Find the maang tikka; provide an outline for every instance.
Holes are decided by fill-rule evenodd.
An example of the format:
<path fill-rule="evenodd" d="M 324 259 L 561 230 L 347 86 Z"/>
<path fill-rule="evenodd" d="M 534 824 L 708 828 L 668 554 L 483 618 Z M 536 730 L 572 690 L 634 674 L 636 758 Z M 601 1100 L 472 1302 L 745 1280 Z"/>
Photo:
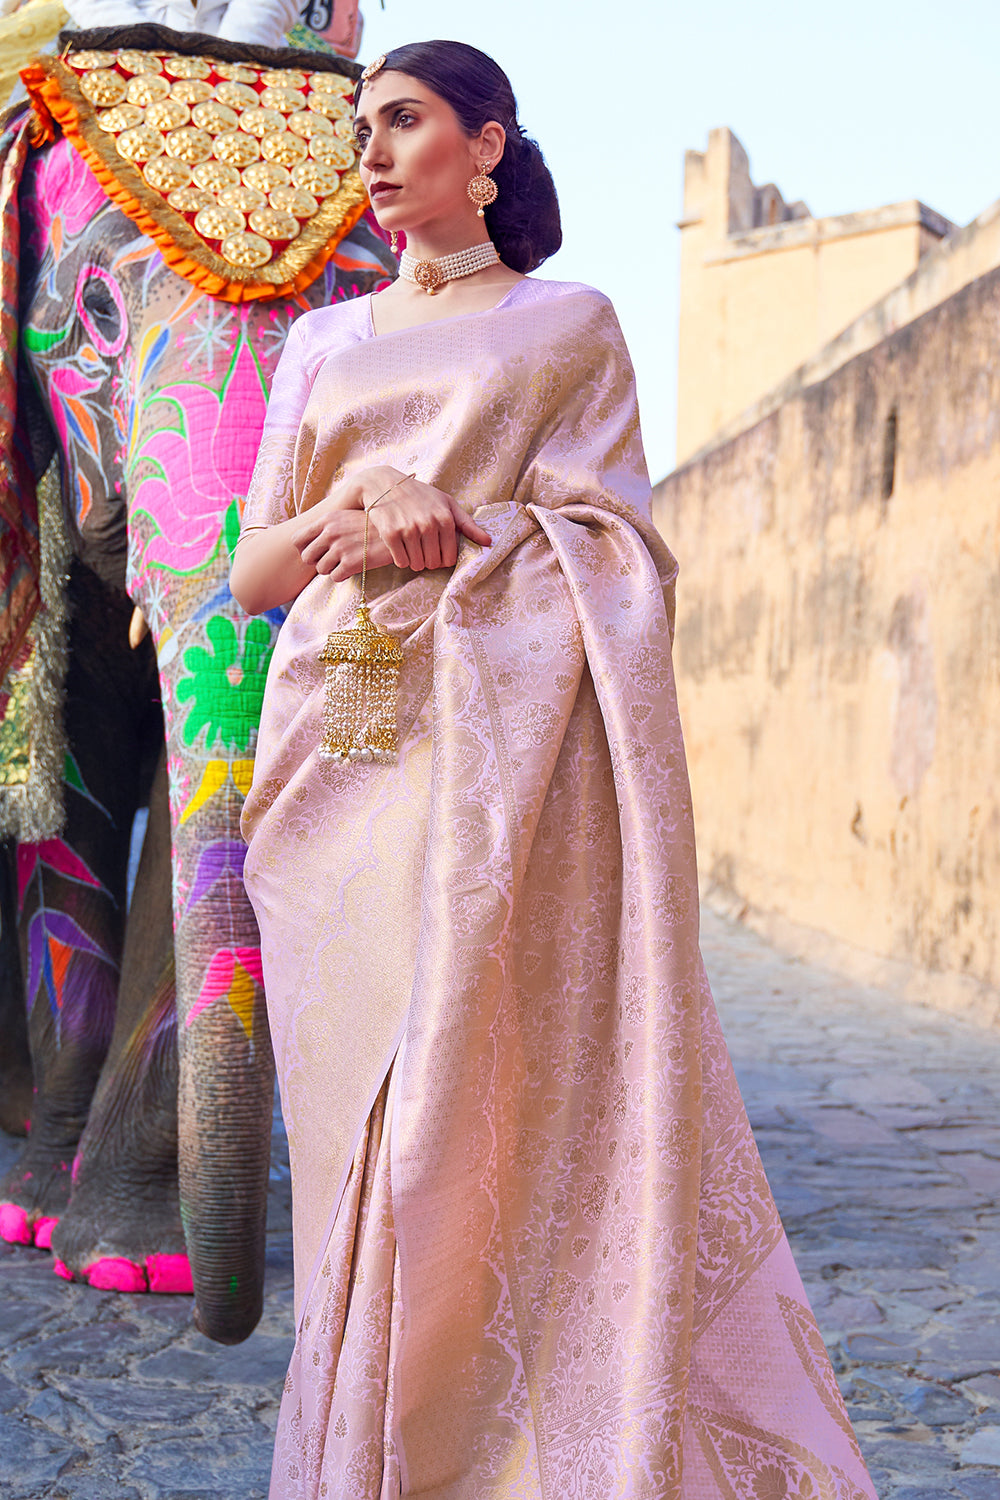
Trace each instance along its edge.
<path fill-rule="evenodd" d="M 396 482 L 366 508 L 365 515 L 360 601 L 353 627 L 330 633 L 318 659 L 325 664 L 325 700 L 323 720 L 323 738 L 318 752 L 321 759 L 338 763 L 394 760 L 398 745 L 397 708 L 399 670 L 403 659 L 401 639 L 381 629 L 372 621 L 366 598 L 367 552 L 370 510 L 390 492 L 415 475 L 409 474 Z"/>

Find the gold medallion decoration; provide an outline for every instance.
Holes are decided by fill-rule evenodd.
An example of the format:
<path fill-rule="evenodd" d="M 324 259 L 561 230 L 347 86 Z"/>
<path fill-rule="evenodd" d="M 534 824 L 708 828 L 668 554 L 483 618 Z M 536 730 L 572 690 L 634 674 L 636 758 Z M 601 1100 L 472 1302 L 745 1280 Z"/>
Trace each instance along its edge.
<path fill-rule="evenodd" d="M 217 62 L 213 66 L 216 74 L 220 79 L 252 85 L 258 82 L 261 70 L 248 65 Z"/>
<path fill-rule="evenodd" d="M 163 68 L 167 75 L 176 79 L 189 80 L 207 80 L 213 71 L 212 64 L 206 59 L 194 57 L 177 55 L 167 55 L 163 61 Z"/>
<path fill-rule="evenodd" d="M 265 88 L 260 95 L 260 102 L 264 107 L 277 110 L 285 114 L 288 114 L 305 109 L 306 97 L 302 91 L 292 88 L 275 86 Z"/>
<path fill-rule="evenodd" d="M 311 110 L 296 111 L 288 118 L 288 126 L 291 131 L 308 139 L 317 134 L 334 134 L 333 124 L 330 119 Z"/>
<path fill-rule="evenodd" d="M 283 213 L 291 214 L 300 219 L 310 220 L 318 210 L 319 205 L 316 197 L 304 189 L 291 185 L 285 186 L 279 185 L 274 187 L 269 196 L 270 203 L 273 208 Z"/>
<path fill-rule="evenodd" d="M 115 64 L 123 71 L 132 74 L 140 74 L 144 73 L 159 74 L 161 61 L 159 55 L 130 49 L 125 49 L 113 55 Z"/>
<path fill-rule="evenodd" d="M 149 105 L 145 112 L 146 123 L 161 131 L 171 131 L 187 124 L 191 118 L 191 111 L 188 106 L 175 99 L 169 97 Z M 137 108 L 137 106 L 122 106 L 122 108 Z"/>
<path fill-rule="evenodd" d="M 353 99 L 356 86 L 356 79 L 334 72 L 324 72 L 311 75 L 310 84 L 312 92 L 319 95 L 328 94 L 334 94 L 347 98 Z"/>
<path fill-rule="evenodd" d="M 91 103 L 102 106 L 114 106 L 126 99 L 127 85 L 125 79 L 115 70 L 102 68 L 84 73 L 81 78 L 80 90 Z"/>
<path fill-rule="evenodd" d="M 193 176 L 191 168 L 176 158 L 159 155 L 148 160 L 143 170 L 144 179 L 155 189 L 168 197 L 173 192 L 190 184 Z"/>
<path fill-rule="evenodd" d="M 276 162 L 290 168 L 299 162 L 303 162 L 308 154 L 308 148 L 303 139 L 287 131 L 268 133 L 261 142 L 260 150 L 265 159 Z"/>
<path fill-rule="evenodd" d="M 213 154 L 214 139 L 206 132 L 189 125 L 171 130 L 165 137 L 165 146 L 167 154 L 176 157 L 190 165 L 206 160 Z"/>
<path fill-rule="evenodd" d="M 238 186 L 241 182 L 241 174 L 238 168 L 213 159 L 194 166 L 191 173 L 193 181 L 198 187 L 208 190 L 218 197 L 227 189 Z"/>
<path fill-rule="evenodd" d="M 216 159 L 242 169 L 261 157 L 261 147 L 256 138 L 238 130 L 233 130 L 217 136 L 214 141 L 213 151 Z"/>
<path fill-rule="evenodd" d="M 246 184 L 263 192 L 269 194 L 279 187 L 291 184 L 291 174 L 287 168 L 276 162 L 261 161 L 250 164 L 240 175 Z"/>
<path fill-rule="evenodd" d="M 171 87 L 167 80 L 161 76 L 149 74 L 142 74 L 132 78 L 126 86 L 126 97 L 129 102 L 141 107 L 146 107 L 153 103 L 161 101 L 171 96 Z"/>
<path fill-rule="evenodd" d="M 106 69 L 114 67 L 117 61 L 116 53 L 87 50 L 82 50 L 74 54 L 74 68 L 80 73 L 96 69 Z M 134 71 L 132 68 L 126 71 Z"/>
<path fill-rule="evenodd" d="M 210 192 L 192 185 L 180 187 L 168 195 L 167 200 L 170 206 L 185 214 L 194 214 L 197 226 L 197 217 L 202 210 L 212 210 L 215 206 L 215 198 Z"/>
<path fill-rule="evenodd" d="M 245 132 L 259 138 L 276 131 L 281 133 L 285 128 L 284 118 L 279 111 L 259 106 L 255 105 L 242 111 L 239 120 L 239 126 Z"/>
<path fill-rule="evenodd" d="M 254 89 L 245 83 L 223 80 L 215 88 L 215 97 L 222 103 L 234 109 L 241 110 L 256 106 L 258 102 L 258 94 Z"/>
<path fill-rule="evenodd" d="M 234 208 L 244 214 L 249 214 L 268 205 L 268 197 L 261 191 L 241 182 L 236 185 L 225 188 L 219 193 L 218 200 L 222 206 Z"/>
<path fill-rule="evenodd" d="M 313 92 L 309 100 L 309 109 L 314 112 L 332 120 L 349 117 L 350 107 L 347 101 L 338 95 Z"/>
<path fill-rule="evenodd" d="M 164 138 L 160 132 L 147 124 L 122 131 L 116 138 L 116 148 L 121 157 L 127 160 L 143 162 L 164 152 Z"/>
<path fill-rule="evenodd" d="M 205 102 L 213 97 L 213 89 L 211 84 L 199 79 L 179 80 L 168 87 L 171 96 L 190 106 Z"/>
<path fill-rule="evenodd" d="M 142 109 L 132 104 L 125 103 L 99 112 L 97 118 L 99 124 L 102 129 L 116 135 L 125 130 L 141 125 L 145 117 Z"/>
<path fill-rule="evenodd" d="M 354 164 L 357 155 L 348 143 L 336 137 L 317 135 L 309 141 L 309 154 L 313 159 L 337 170 L 339 172 L 349 171 Z"/>
<path fill-rule="evenodd" d="M 256 63 L 227 63 L 204 56 L 167 55 L 133 48 L 120 51 L 69 50 L 60 58 L 41 55 L 23 73 L 43 135 L 60 126 L 113 200 L 157 243 L 169 264 L 197 287 L 230 301 L 289 294 L 310 284 L 368 204 L 357 170 L 351 103 L 356 81 L 350 74 L 314 68 L 312 58 L 301 68 L 272 68 Z"/>

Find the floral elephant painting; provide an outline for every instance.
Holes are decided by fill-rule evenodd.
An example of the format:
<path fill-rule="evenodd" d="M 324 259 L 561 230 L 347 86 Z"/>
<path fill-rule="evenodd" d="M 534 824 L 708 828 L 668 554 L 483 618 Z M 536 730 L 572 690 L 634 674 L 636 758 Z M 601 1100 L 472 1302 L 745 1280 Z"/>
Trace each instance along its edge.
<path fill-rule="evenodd" d="M 243 890 L 239 813 L 251 780 L 257 719 L 279 615 L 250 619 L 234 604 L 226 580 L 275 366 L 291 322 L 307 308 L 373 290 L 391 273 L 389 253 L 356 208 L 293 288 L 275 296 L 212 295 L 123 198 L 122 177 L 112 182 L 71 131 L 49 121 L 48 143 L 25 111 L 9 117 L 3 139 L 5 349 L 19 349 L 10 463 L 59 476 L 67 549 L 65 603 L 68 650 L 59 743 L 65 821 L 51 836 L 20 844 L 2 871 L 0 906 L 17 905 L 34 1090 L 22 1158 L 0 1187 L 0 1235 L 52 1249 L 57 1271 L 104 1288 L 195 1291 L 199 1326 L 223 1342 L 244 1338 L 259 1318 L 273 1080 L 256 927 Z M 330 57 L 344 86 L 314 92 L 321 128 L 294 97 L 278 122 L 248 92 L 269 85 L 257 47 L 245 68 L 233 43 L 219 71 L 246 123 L 210 116 L 232 133 L 235 162 L 313 161 L 310 130 L 330 146 L 357 68 Z M 94 52 L 106 79 L 106 115 L 119 106 L 118 132 L 152 130 L 125 107 L 130 99 L 177 99 L 185 110 L 161 111 L 161 129 L 189 114 L 203 89 L 173 85 L 218 82 L 211 57 L 171 65 L 168 46 L 151 47 L 148 27 L 114 37 L 114 52 Z M 5 1129 L 15 1128 L 27 1099 L 28 1064 L 7 997 L 0 996 L 0 1089 Z M 148 799 L 149 824 L 126 921 L 126 876 L 133 816 Z M 197 188 L 199 166 L 167 151 L 160 173 Z M 284 70 L 276 89 L 297 92 L 295 69 L 321 65 L 286 52 L 270 65 Z M 0 935 L 6 973 L 18 962 L 7 923 Z M 154 180 L 152 145 L 130 168 Z M 172 125 L 199 156 L 198 126 Z M 311 208 L 292 181 L 283 206 Z M 0 694 L 0 717 L 14 708 L 10 678 Z M 197 216 L 206 199 L 172 193 Z M 252 206 L 262 194 L 250 188 L 231 200 Z M 235 176 L 201 172 L 217 188 Z"/>

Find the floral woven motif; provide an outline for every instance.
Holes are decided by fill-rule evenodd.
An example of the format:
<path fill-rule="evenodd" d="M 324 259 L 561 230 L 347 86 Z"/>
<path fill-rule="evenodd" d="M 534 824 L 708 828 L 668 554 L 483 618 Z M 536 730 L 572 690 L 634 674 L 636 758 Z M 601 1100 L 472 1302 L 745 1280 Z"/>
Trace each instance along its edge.
<path fill-rule="evenodd" d="M 22 74 L 36 111 L 39 142 L 52 138 L 58 125 L 95 173 L 110 198 L 156 242 L 172 268 L 202 290 L 228 301 L 286 295 L 309 285 L 368 206 L 358 171 L 352 102 L 355 79 L 348 74 L 135 49 L 107 51 L 84 49 L 36 59 Z"/>

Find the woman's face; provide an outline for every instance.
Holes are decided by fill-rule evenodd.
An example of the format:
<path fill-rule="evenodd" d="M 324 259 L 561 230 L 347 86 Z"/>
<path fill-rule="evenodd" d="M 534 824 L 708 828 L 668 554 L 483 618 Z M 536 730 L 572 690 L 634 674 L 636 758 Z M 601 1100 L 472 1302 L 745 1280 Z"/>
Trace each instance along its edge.
<path fill-rule="evenodd" d="M 482 223 L 467 195 L 467 186 L 487 153 L 478 137 L 469 138 L 450 105 L 424 84 L 404 73 L 385 69 L 363 87 L 354 123 L 362 152 L 359 169 L 378 222 L 383 228 L 413 233 L 423 228 L 468 220 L 471 227 Z"/>

